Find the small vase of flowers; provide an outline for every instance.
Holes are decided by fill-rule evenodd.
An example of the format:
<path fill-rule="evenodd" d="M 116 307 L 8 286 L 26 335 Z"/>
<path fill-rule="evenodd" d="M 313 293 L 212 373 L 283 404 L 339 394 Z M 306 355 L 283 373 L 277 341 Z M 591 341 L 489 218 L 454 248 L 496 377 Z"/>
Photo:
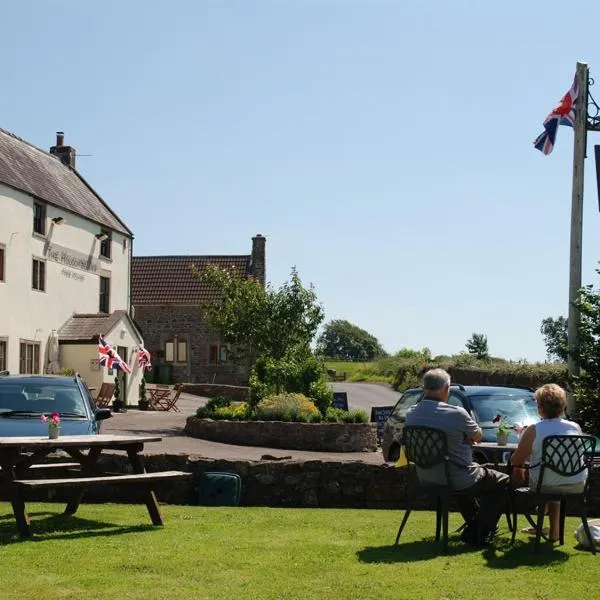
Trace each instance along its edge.
<path fill-rule="evenodd" d="M 60 418 L 59 413 L 53 411 L 49 417 L 44 414 L 40 417 L 41 422 L 48 425 L 48 437 L 51 439 L 55 439 L 59 437 L 60 427 Z"/>
<path fill-rule="evenodd" d="M 508 441 L 508 437 L 511 427 L 506 420 L 506 418 L 498 414 L 492 421 L 493 423 L 498 424 L 497 439 L 497 445 L 506 445 Z"/>

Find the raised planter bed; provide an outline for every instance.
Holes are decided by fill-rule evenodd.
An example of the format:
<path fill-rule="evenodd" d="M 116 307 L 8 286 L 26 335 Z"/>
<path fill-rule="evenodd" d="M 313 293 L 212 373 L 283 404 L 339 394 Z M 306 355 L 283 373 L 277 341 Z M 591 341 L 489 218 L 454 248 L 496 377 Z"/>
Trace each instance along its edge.
<path fill-rule="evenodd" d="M 373 452 L 377 450 L 377 432 L 375 423 L 302 423 L 255 421 L 233 421 L 202 419 L 192 416 L 187 418 L 185 432 L 188 436 L 224 443 L 275 448 L 332 452 Z"/>

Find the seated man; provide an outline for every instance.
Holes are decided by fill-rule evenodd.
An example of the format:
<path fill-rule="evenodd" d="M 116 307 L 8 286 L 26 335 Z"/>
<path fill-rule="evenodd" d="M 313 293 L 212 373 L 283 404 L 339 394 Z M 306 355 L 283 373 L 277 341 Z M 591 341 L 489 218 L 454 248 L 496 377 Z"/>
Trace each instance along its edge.
<path fill-rule="evenodd" d="M 423 378 L 424 397 L 406 417 L 406 426 L 422 426 L 440 429 L 446 433 L 448 446 L 450 483 L 454 489 L 471 491 L 473 496 L 458 496 L 459 506 L 467 526 L 461 537 L 463 541 L 475 545 L 486 543 L 495 533 L 498 520 L 506 503 L 510 480 L 508 475 L 480 465 L 473 461 L 472 444 L 482 440 L 481 430 L 465 409 L 448 404 L 450 389 L 450 375 L 440 368 L 427 371 Z M 420 481 L 439 484 L 446 484 L 444 469 L 417 469 Z"/>

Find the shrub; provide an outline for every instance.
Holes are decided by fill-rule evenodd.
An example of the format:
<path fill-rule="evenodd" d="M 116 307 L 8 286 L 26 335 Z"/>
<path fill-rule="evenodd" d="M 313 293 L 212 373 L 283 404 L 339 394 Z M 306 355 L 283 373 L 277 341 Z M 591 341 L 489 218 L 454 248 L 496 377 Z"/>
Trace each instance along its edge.
<path fill-rule="evenodd" d="M 212 418 L 216 410 L 220 408 L 227 407 L 232 403 L 232 399 L 228 397 L 223 395 L 219 395 L 212 398 L 207 401 L 206 405 L 197 409 L 196 416 L 200 418 Z"/>
<path fill-rule="evenodd" d="M 329 408 L 325 416 L 325 421 L 333 423 L 361 423 L 368 422 L 369 418 L 367 414 L 363 411 L 347 411 L 337 408 Z"/>
<path fill-rule="evenodd" d="M 214 410 L 212 418 L 216 420 L 246 420 L 248 415 L 249 405 L 245 402 L 236 402 L 226 406 L 219 407 Z"/>
<path fill-rule="evenodd" d="M 59 371 L 59 375 L 64 376 L 75 376 L 76 372 L 74 369 L 68 368 L 64 368 Z"/>
<path fill-rule="evenodd" d="M 258 404 L 255 411 L 258 419 L 272 421 L 276 420 L 287 421 L 295 421 L 308 422 L 311 415 L 317 415 L 319 411 L 313 402 L 308 398 L 302 394 L 279 394 L 263 398 Z"/>
<path fill-rule="evenodd" d="M 327 383 L 326 373 L 324 364 L 321 360 L 310 354 L 302 354 L 292 357 L 285 357 L 279 360 L 268 357 L 263 357 L 257 360 L 250 375 L 250 399 L 252 406 L 256 406 L 265 397 L 281 394 L 285 392 L 290 393 L 302 394 L 313 399 L 323 414 L 331 403 L 333 395 Z"/>

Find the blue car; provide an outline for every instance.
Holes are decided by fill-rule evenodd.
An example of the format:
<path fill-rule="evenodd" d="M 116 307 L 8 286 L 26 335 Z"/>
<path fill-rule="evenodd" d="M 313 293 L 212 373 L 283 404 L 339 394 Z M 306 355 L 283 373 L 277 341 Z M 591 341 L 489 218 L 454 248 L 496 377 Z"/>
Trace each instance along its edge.
<path fill-rule="evenodd" d="M 533 389 L 501 386 L 475 386 L 452 384 L 448 403 L 462 407 L 473 417 L 482 430 L 483 441 L 495 443 L 499 424 L 493 420 L 499 415 L 512 426 L 508 439 L 509 442 L 518 442 L 518 429 L 540 421 Z M 414 388 L 405 391 L 395 406 L 385 425 L 382 446 L 384 460 L 394 462 L 399 459 L 400 443 L 406 415 L 424 396 L 422 388 Z M 493 454 L 489 451 L 475 446 L 473 454 L 476 461 L 482 463 L 493 462 Z"/>
<path fill-rule="evenodd" d="M 56 411 L 60 417 L 60 435 L 94 435 L 100 433 L 101 421 L 112 416 L 109 408 L 97 408 L 84 382 L 79 375 L 71 376 L 39 375 L 0 375 L 0 437 L 41 436 L 48 436 L 48 425 L 41 422 L 42 415 L 49 416 Z"/>

